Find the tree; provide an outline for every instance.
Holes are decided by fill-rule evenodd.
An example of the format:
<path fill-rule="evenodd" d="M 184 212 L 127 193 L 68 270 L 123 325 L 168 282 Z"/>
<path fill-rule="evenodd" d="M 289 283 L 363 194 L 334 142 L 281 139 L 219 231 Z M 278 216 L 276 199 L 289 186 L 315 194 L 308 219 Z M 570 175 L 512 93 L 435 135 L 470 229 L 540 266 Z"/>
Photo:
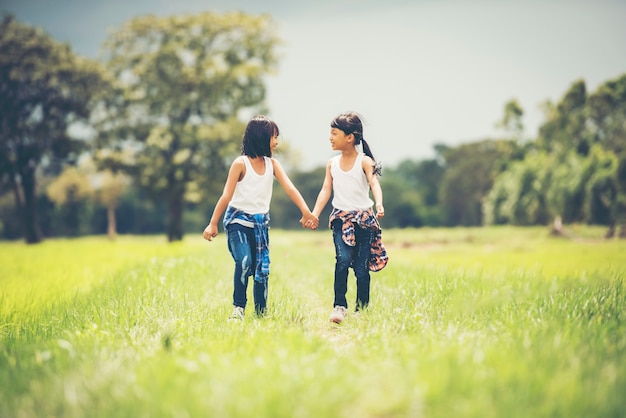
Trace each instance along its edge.
<path fill-rule="evenodd" d="M 615 188 L 614 199 L 611 203 L 612 208 L 607 236 L 612 236 L 615 231 L 616 225 L 621 225 L 619 233 L 620 238 L 626 238 L 626 73 L 613 80 L 609 80 L 598 88 L 589 98 L 587 103 L 590 120 L 588 127 L 595 142 L 616 155 L 616 168 L 612 179 L 607 178 L 602 181 L 607 189 Z M 613 191 L 608 194 L 613 196 Z M 601 187 L 597 184 L 595 188 Z"/>
<path fill-rule="evenodd" d="M 612 152 L 603 150 L 599 145 L 594 145 L 589 151 L 589 156 L 583 157 L 572 150 L 566 155 L 549 154 L 544 151 L 527 155 L 524 160 L 514 163 L 509 169 L 498 176 L 483 205 L 486 223 L 491 224 L 509 223 L 519 225 L 547 224 L 551 215 L 554 223 L 554 232 L 562 232 L 560 227 L 555 226 L 563 223 L 582 222 L 608 225 L 614 215 L 618 189 L 616 172 L 618 168 L 618 160 Z"/>
<path fill-rule="evenodd" d="M 548 201 L 552 195 L 552 200 L 556 206 L 566 205 L 567 198 L 562 190 L 567 189 L 562 183 L 563 178 L 552 171 L 554 167 L 550 157 L 546 152 L 529 153 L 524 160 L 512 163 L 506 170 L 497 176 L 491 189 L 484 199 L 482 206 L 485 224 L 503 224 L 526 225 L 545 224 L 549 219 L 549 205 Z M 558 185 L 558 194 L 554 191 L 550 192 L 551 185 Z"/>
<path fill-rule="evenodd" d="M 421 227 L 424 223 L 420 212 L 424 211 L 424 205 L 419 194 L 415 189 L 411 188 L 405 180 L 397 176 L 391 175 L 388 172 L 381 180 L 381 185 L 384 190 L 385 219 L 381 220 L 387 227 L 398 227 L 402 228 L 409 227 Z"/>
<path fill-rule="evenodd" d="M 575 213 L 571 216 L 564 215 L 563 220 L 569 219 L 609 225 L 609 236 L 613 233 L 616 223 L 624 224 L 626 207 L 622 204 L 626 199 L 623 194 L 626 187 L 620 179 L 619 162 L 626 157 L 626 74 L 615 79 L 604 82 L 594 93 L 588 94 L 583 80 L 572 83 L 569 89 L 557 105 L 546 104 L 546 122 L 540 127 L 538 141 L 539 147 L 552 155 L 554 164 L 566 166 L 567 177 L 579 179 L 576 190 L 572 195 L 574 199 L 562 209 Z M 568 160 L 572 160 L 571 153 L 575 153 L 585 159 L 582 165 L 586 168 L 580 172 L 573 170 L 581 164 L 568 165 Z M 556 212 L 556 216 L 563 215 Z"/>
<path fill-rule="evenodd" d="M 617 156 L 626 153 L 626 73 L 614 80 L 610 80 L 602 84 L 594 93 L 589 96 L 586 104 L 587 106 L 588 121 L 586 126 L 589 131 L 589 136 L 593 138 L 593 142 L 600 145 L 607 150 L 613 151 Z"/>
<path fill-rule="evenodd" d="M 107 213 L 107 236 L 112 240 L 116 238 L 117 234 L 116 209 L 120 199 L 129 183 L 129 179 L 123 173 L 114 173 L 109 170 L 107 170 L 98 174 L 100 182 L 97 192 L 98 200 L 106 207 Z"/>
<path fill-rule="evenodd" d="M 578 80 L 572 84 L 559 103 L 555 105 L 548 101 L 544 105 L 544 113 L 547 119 L 539 128 L 538 144 L 541 149 L 551 153 L 555 152 L 564 154 L 571 150 L 575 150 L 579 154 L 584 156 L 588 153 L 591 143 L 587 129 L 587 117 L 585 107 L 587 99 L 586 83 L 582 80 Z"/>
<path fill-rule="evenodd" d="M 626 238 L 626 153 L 621 153 L 618 159 L 618 166 L 616 172 L 616 178 L 618 193 L 614 208 L 615 212 L 613 218 L 615 224 L 621 225 L 619 233 L 620 238 Z M 612 228 L 614 231 L 615 227 Z"/>
<path fill-rule="evenodd" d="M 106 74 L 98 64 L 76 56 L 67 45 L 56 42 L 41 30 L 18 22 L 12 16 L 6 16 L 0 23 L 0 179 L 8 184 L 13 193 L 16 208 L 21 217 L 26 243 L 39 243 L 43 238 L 39 225 L 36 200 L 37 187 L 36 176 L 42 166 L 52 167 L 63 161 L 71 162 L 78 158 L 85 145 L 84 141 L 70 135 L 68 128 L 74 124 L 88 119 L 91 107 L 95 102 L 96 92 L 103 90 L 107 83 Z"/>
<path fill-rule="evenodd" d="M 516 140 L 521 140 L 524 132 L 524 127 L 522 119 L 524 114 L 524 110 L 516 99 L 510 99 L 505 105 L 504 110 L 504 114 L 501 120 L 496 123 L 496 126 L 505 132 L 510 135 L 511 139 Z"/>
<path fill-rule="evenodd" d="M 396 168 L 386 169 L 381 181 L 385 195 L 385 208 L 387 215 L 385 222 L 388 226 L 418 227 L 423 225 L 432 226 L 438 226 L 442 224 L 441 212 L 438 199 L 439 190 L 444 172 L 444 168 L 438 159 L 429 159 L 427 160 L 415 161 L 405 160 L 399 163 Z"/>
<path fill-rule="evenodd" d="M 81 176 L 87 181 L 91 190 L 90 194 L 99 204 L 103 205 L 106 210 L 107 228 L 107 235 L 109 239 L 114 240 L 117 235 L 117 225 L 116 210 L 122 196 L 130 184 L 130 180 L 127 176 L 120 172 L 114 172 L 109 169 L 104 169 L 98 172 L 98 168 L 92 156 L 86 156 L 80 160 L 79 168 Z"/>
<path fill-rule="evenodd" d="M 87 228 L 84 228 L 85 223 L 83 218 L 86 214 L 85 208 L 88 198 L 93 195 L 94 190 L 87 176 L 71 165 L 66 169 L 48 185 L 46 192 L 51 201 L 57 205 L 61 225 L 59 225 L 61 231 L 66 235 L 73 236 L 77 236 Z"/>
<path fill-rule="evenodd" d="M 237 153 L 244 127 L 241 117 L 264 111 L 265 86 L 263 78 L 273 70 L 277 62 L 274 49 L 278 41 L 269 17 L 230 13 L 222 15 L 204 13 L 191 16 L 158 17 L 150 16 L 133 19 L 112 35 L 105 44 L 107 65 L 122 85 L 122 89 L 114 92 L 106 107 L 101 109 L 99 126 L 99 146 L 112 149 L 101 163 L 110 168 L 122 169 L 135 178 L 136 184 L 144 188 L 154 200 L 165 200 L 168 208 L 167 236 L 170 242 L 183 238 L 183 216 L 185 201 L 201 199 L 201 190 L 213 189 L 212 180 L 224 178 L 228 166 L 227 157 Z M 132 150 L 134 155 L 126 161 L 117 157 L 120 150 Z"/>
<path fill-rule="evenodd" d="M 464 144 L 454 148 L 443 149 L 442 157 L 444 161 L 445 170 L 439 192 L 439 200 L 444 216 L 444 224 L 449 225 L 460 225 L 471 226 L 482 225 L 482 205 L 483 199 L 491 189 L 497 176 L 505 169 L 508 163 L 518 155 L 519 148 L 514 141 L 506 140 L 484 140 L 477 142 Z"/>

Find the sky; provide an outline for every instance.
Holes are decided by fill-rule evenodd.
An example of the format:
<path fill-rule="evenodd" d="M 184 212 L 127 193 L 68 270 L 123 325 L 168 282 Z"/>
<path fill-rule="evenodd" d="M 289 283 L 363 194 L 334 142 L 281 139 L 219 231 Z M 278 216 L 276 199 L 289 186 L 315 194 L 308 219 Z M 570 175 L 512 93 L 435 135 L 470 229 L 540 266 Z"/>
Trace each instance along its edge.
<path fill-rule="evenodd" d="M 495 125 L 502 116 L 505 103 L 515 98 L 524 110 L 525 136 L 533 138 L 543 120 L 541 104 L 546 101 L 557 102 L 574 81 L 583 79 L 591 93 L 601 84 L 626 73 L 626 0 L 322 0 L 122 0 L 92 1 L 76 0 L 0 0 L 0 11 L 13 13 L 20 21 L 42 27 L 57 40 L 70 43 L 76 53 L 95 59 L 108 32 L 138 15 L 174 15 L 208 11 L 223 12 L 238 10 L 253 14 L 267 13 L 272 16 L 277 31 L 283 42 L 278 49 L 281 58 L 277 73 L 267 78 L 269 116 L 279 124 L 282 140 L 298 155 L 299 167 L 304 170 L 322 166 L 333 154 L 328 141 L 331 120 L 339 113 L 350 110 L 359 112 L 365 121 L 364 134 L 377 160 L 390 167 L 406 159 L 419 160 L 434 157 L 433 144 L 442 143 L 451 146 L 502 135 Z"/>

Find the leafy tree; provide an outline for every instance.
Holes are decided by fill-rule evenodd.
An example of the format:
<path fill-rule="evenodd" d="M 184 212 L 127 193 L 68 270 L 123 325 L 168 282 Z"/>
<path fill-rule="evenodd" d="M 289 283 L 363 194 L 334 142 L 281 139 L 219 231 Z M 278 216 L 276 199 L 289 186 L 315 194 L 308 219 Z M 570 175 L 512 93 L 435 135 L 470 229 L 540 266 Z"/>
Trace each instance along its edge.
<path fill-rule="evenodd" d="M 510 135 L 511 139 L 518 140 L 522 140 L 524 129 L 523 120 L 524 110 L 516 99 L 510 99 L 505 105 L 504 110 L 504 114 L 501 120 L 496 123 L 496 127 L 501 129 Z"/>
<path fill-rule="evenodd" d="M 37 173 L 43 166 L 53 167 L 63 161 L 73 162 L 85 147 L 84 141 L 70 135 L 68 128 L 74 124 L 88 119 L 91 107 L 96 102 L 96 93 L 103 90 L 107 84 L 106 74 L 97 64 L 76 56 L 67 45 L 58 43 L 41 30 L 21 23 L 10 16 L 5 16 L 0 23 L 0 179 L 8 184 L 13 193 L 16 208 L 21 217 L 26 243 L 36 243 L 44 239 L 38 222 L 37 199 Z"/>
<path fill-rule="evenodd" d="M 612 152 L 604 151 L 600 146 L 596 145 L 591 148 L 588 156 L 584 157 L 573 151 L 564 156 L 541 152 L 530 154 L 522 161 L 515 163 L 498 177 L 486 198 L 483 207 L 486 224 L 497 224 L 508 223 L 520 225 L 546 224 L 552 218 L 557 223 L 585 222 L 595 224 L 608 224 L 615 209 L 617 189 L 616 179 L 617 160 Z"/>
<path fill-rule="evenodd" d="M 384 195 L 385 217 L 380 222 L 387 227 L 398 227 L 402 228 L 411 227 L 419 227 L 423 225 L 422 215 L 421 213 L 424 209 L 420 194 L 414 189 L 410 187 L 404 179 L 388 172 L 381 180 L 381 186 L 383 187 Z"/>
<path fill-rule="evenodd" d="M 585 108 L 587 97 L 586 84 L 582 79 L 573 83 L 558 104 L 554 105 L 549 101 L 544 104 L 544 113 L 546 117 L 546 121 L 539 128 L 538 144 L 540 149 L 544 150 L 550 153 L 557 153 L 564 154 L 571 150 L 575 150 L 579 155 L 587 155 L 591 145 L 591 141 L 586 130 L 587 124 L 587 117 Z"/>
<path fill-rule="evenodd" d="M 596 224 L 607 224 L 613 212 L 617 187 L 615 180 L 615 172 L 617 168 L 617 161 L 613 153 L 604 151 L 597 145 L 591 148 L 588 156 L 584 157 L 571 150 L 567 155 L 558 155 L 541 152 L 528 155 L 526 159 L 514 164 L 497 178 L 494 186 L 485 200 L 484 208 L 487 223 L 509 223 L 521 225 L 546 224 L 550 215 L 560 223 L 584 222 Z"/>
<path fill-rule="evenodd" d="M 610 80 L 602 85 L 589 97 L 588 105 L 591 121 L 588 125 L 596 143 L 600 144 L 605 149 L 613 152 L 616 157 L 616 167 L 614 171 L 614 178 L 604 181 L 608 188 L 615 187 L 614 201 L 610 204 L 612 208 L 607 236 L 612 236 L 616 225 L 621 225 L 619 236 L 626 239 L 626 73 L 614 80 Z M 614 182 L 614 186 L 609 186 L 610 182 Z"/>
<path fill-rule="evenodd" d="M 278 41 L 270 17 L 231 13 L 222 15 L 204 13 L 191 16 L 158 17 L 150 16 L 135 18 L 111 35 L 105 44 L 107 65 L 120 82 L 121 89 L 113 91 L 106 106 L 101 109 L 98 127 L 100 146 L 109 150 L 101 163 L 110 168 L 122 169 L 133 177 L 154 201 L 164 201 L 168 209 L 167 235 L 170 242 L 183 238 L 183 214 L 186 201 L 199 202 L 205 190 L 218 191 L 215 180 L 221 181 L 226 173 L 230 157 L 237 153 L 245 123 L 239 119 L 264 110 L 265 88 L 264 77 L 274 70 L 277 60 L 274 49 Z M 121 158 L 119 152 L 133 152 L 131 158 Z"/>
<path fill-rule="evenodd" d="M 618 193 L 615 206 L 614 207 L 615 212 L 614 212 L 612 228 L 609 229 L 609 235 L 615 228 L 615 224 L 621 225 L 619 236 L 622 238 L 626 238 L 626 157 L 625 153 L 621 153 L 618 158 L 618 165 L 616 171 L 616 178 Z"/>
<path fill-rule="evenodd" d="M 116 225 L 118 233 L 129 234 L 155 234 L 162 233 L 165 229 L 165 224 L 167 211 L 165 207 L 164 202 L 151 200 L 146 197 L 145 192 L 146 191 L 131 183 L 120 197 L 116 209 Z M 106 231 L 105 225 L 101 225 L 100 231 Z M 101 216 L 100 219 L 105 219 L 107 216 Z M 197 224 L 195 229 L 198 230 Z"/>
<path fill-rule="evenodd" d="M 417 191 L 423 204 L 429 206 L 436 206 L 438 203 L 438 190 L 445 170 L 440 159 L 426 159 L 428 160 L 414 161 L 405 160 L 399 163 L 395 169 L 386 171 L 392 176 L 396 176 L 405 179 L 409 187 Z"/>
<path fill-rule="evenodd" d="M 424 225 L 437 226 L 442 224 L 438 202 L 439 187 L 445 170 L 438 159 L 429 159 L 427 160 L 415 161 L 405 160 L 401 162 L 394 168 L 386 169 L 381 181 L 385 196 L 385 208 L 387 215 L 384 222 L 388 227 L 418 227 Z"/>
<path fill-rule="evenodd" d="M 545 155 L 542 159 L 544 165 L 540 168 L 543 174 L 541 182 L 544 186 L 545 195 L 543 198 L 547 205 L 548 212 L 556 223 L 585 222 L 583 207 L 585 196 L 585 185 L 589 176 L 589 170 L 587 169 L 586 158 L 572 150 L 561 157 L 553 154 Z M 555 227 L 553 232 L 560 232 L 560 228 Z"/>
<path fill-rule="evenodd" d="M 588 95 L 583 81 L 575 82 L 556 106 L 547 105 L 547 121 L 540 127 L 538 142 L 541 148 L 554 155 L 554 164 L 566 166 L 560 170 L 569 171 L 569 176 L 579 180 L 570 205 L 562 209 L 573 213 L 563 216 L 564 220 L 568 218 L 575 221 L 584 221 L 592 223 L 608 224 L 613 231 L 616 222 L 623 222 L 625 208 L 619 203 L 626 200 L 621 190 L 626 188 L 620 179 L 618 167 L 620 159 L 626 158 L 626 74 L 604 83 L 594 92 Z M 585 158 L 584 169 L 580 174 L 567 167 L 572 152 Z M 573 164 L 572 168 L 580 166 Z"/>
<path fill-rule="evenodd" d="M 594 93 L 590 95 L 587 101 L 587 112 L 589 119 L 586 126 L 589 131 L 589 135 L 593 138 L 593 142 L 600 145 L 605 149 L 612 151 L 617 155 L 625 154 L 626 150 L 626 73 L 616 79 L 607 81 L 600 86 Z"/>
<path fill-rule="evenodd" d="M 439 199 L 443 212 L 445 225 L 461 225 L 470 226 L 482 224 L 482 201 L 492 187 L 495 179 L 503 170 L 511 160 L 519 154 L 519 148 L 514 141 L 506 140 L 484 140 L 477 142 L 464 144 L 454 148 L 444 149 L 442 154 L 445 170 L 441 184 Z"/>
<path fill-rule="evenodd" d="M 117 223 L 116 210 L 122 196 L 127 189 L 130 183 L 130 179 L 124 174 L 120 172 L 114 172 L 108 168 L 97 172 L 97 165 L 91 156 L 86 156 L 81 159 L 79 167 L 82 175 L 88 182 L 91 189 L 90 196 L 106 209 L 106 226 L 107 236 L 112 240 L 116 238 L 117 234 Z M 91 231 L 93 233 L 97 233 L 98 229 L 94 224 Z"/>
<path fill-rule="evenodd" d="M 116 209 L 120 199 L 129 184 L 129 179 L 123 173 L 114 173 L 110 170 L 107 170 L 98 174 L 99 180 L 99 186 L 96 192 L 99 202 L 105 206 L 107 213 L 107 234 L 110 240 L 116 239 L 117 233 Z"/>
<path fill-rule="evenodd" d="M 586 160 L 587 164 L 588 180 L 585 185 L 585 217 L 588 223 L 606 225 L 611 225 L 614 221 L 615 206 L 617 205 L 617 197 L 619 190 L 616 173 L 618 168 L 618 160 L 614 153 L 605 150 L 598 146 L 594 146 L 591 151 L 589 156 Z"/>
<path fill-rule="evenodd" d="M 75 167 L 68 167 L 48 185 L 46 192 L 51 201 L 57 205 L 58 218 L 60 222 L 59 229 L 66 235 L 73 236 L 77 236 L 85 232 L 89 232 L 85 218 L 87 214 L 85 209 L 88 203 L 88 199 L 93 195 L 94 190 L 88 178 Z"/>

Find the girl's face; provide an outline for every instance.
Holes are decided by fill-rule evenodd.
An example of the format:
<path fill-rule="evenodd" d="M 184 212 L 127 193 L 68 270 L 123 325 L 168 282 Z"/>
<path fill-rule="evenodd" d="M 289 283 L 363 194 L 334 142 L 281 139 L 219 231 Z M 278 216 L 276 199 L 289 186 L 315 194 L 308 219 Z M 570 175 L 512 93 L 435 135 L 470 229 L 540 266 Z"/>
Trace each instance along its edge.
<path fill-rule="evenodd" d="M 278 135 L 273 135 L 270 139 L 270 149 L 273 155 L 278 143 Z"/>
<path fill-rule="evenodd" d="M 347 135 L 342 130 L 335 128 L 331 128 L 330 133 L 330 137 L 329 139 L 333 150 L 342 150 L 354 143 L 352 141 L 353 137 L 351 134 Z"/>

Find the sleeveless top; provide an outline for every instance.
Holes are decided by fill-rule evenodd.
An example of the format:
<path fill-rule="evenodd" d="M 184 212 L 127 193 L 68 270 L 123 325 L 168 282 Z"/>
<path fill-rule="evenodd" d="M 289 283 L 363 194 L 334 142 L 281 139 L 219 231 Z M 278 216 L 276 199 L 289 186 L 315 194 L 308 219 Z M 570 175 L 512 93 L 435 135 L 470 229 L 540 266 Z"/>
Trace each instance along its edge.
<path fill-rule="evenodd" d="M 369 196 L 370 187 L 365 174 L 362 168 L 363 153 L 359 153 L 352 168 L 347 171 L 343 171 L 340 166 L 339 162 L 341 155 L 336 156 L 331 159 L 331 173 L 333 180 L 333 198 L 332 203 L 333 207 L 344 211 L 365 210 L 371 208 L 373 203 Z"/>
<path fill-rule="evenodd" d="M 272 194 L 273 182 L 274 177 L 272 161 L 269 157 L 264 157 L 265 165 L 265 171 L 263 175 L 260 175 L 255 172 L 248 157 L 244 155 L 242 158 L 245 164 L 246 172 L 243 179 L 237 183 L 234 193 L 229 205 L 235 208 L 252 215 L 268 213 L 269 211 Z"/>

